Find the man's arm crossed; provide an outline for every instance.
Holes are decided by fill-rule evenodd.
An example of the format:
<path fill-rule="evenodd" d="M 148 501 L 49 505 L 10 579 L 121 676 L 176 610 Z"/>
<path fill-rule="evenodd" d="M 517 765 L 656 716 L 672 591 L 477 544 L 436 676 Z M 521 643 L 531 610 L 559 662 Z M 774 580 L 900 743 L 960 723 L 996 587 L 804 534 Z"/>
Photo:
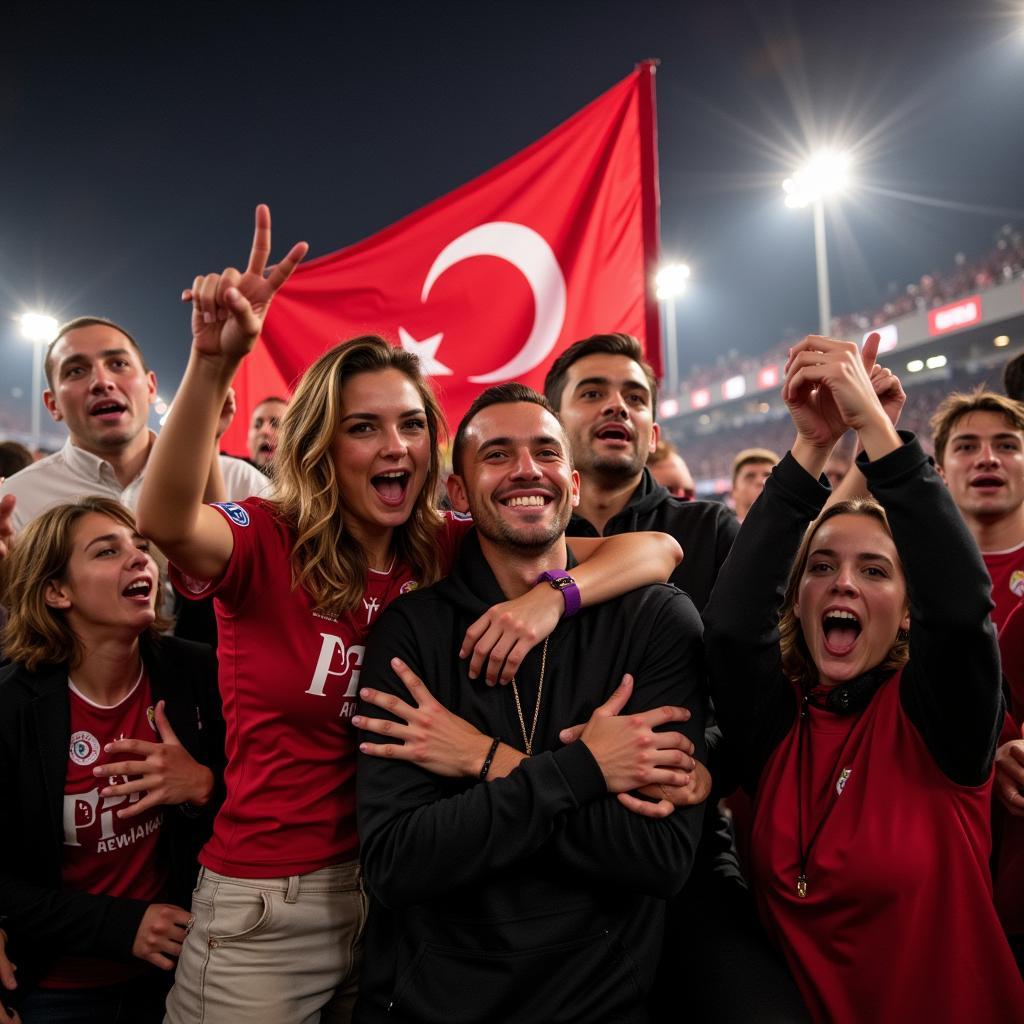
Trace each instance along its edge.
<path fill-rule="evenodd" d="M 550 845 L 574 871 L 597 881 L 618 883 L 656 896 L 669 897 L 680 889 L 688 876 L 700 834 L 704 805 L 680 808 L 666 818 L 650 818 L 630 812 L 611 794 L 567 814 Z M 632 714 L 665 705 L 687 706 L 691 713 L 690 721 L 670 727 L 687 735 L 695 745 L 694 757 L 705 761 L 704 720 L 705 693 L 701 622 L 689 598 L 677 593 L 660 608 L 642 650 L 640 665 L 635 674 L 634 695 L 622 714 Z"/>

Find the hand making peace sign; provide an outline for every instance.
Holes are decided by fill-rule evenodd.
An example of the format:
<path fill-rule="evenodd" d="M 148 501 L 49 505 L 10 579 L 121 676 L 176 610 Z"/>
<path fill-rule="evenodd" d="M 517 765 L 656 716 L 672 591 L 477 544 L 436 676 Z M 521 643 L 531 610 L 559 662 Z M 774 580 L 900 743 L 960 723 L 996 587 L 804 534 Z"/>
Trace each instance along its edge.
<path fill-rule="evenodd" d="M 271 218 L 269 209 L 264 203 L 256 207 L 253 243 L 246 270 L 242 272 L 233 267 L 226 268 L 219 274 L 198 275 L 190 288 L 182 292 L 182 300 L 193 304 L 192 329 L 194 350 L 204 355 L 241 359 L 251 351 L 259 334 L 273 298 L 308 251 L 308 243 L 298 241 L 277 265 L 267 268 L 271 250 Z"/>

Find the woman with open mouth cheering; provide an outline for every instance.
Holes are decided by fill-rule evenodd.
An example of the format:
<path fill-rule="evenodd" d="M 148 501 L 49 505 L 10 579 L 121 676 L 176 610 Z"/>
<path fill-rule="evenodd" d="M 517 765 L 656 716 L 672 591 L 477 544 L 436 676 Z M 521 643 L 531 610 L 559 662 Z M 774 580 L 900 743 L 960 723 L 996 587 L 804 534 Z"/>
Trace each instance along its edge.
<path fill-rule="evenodd" d="M 797 428 L 797 439 L 751 508 L 703 615 L 712 689 L 724 733 L 747 750 L 744 786 L 756 796 L 751 858 L 756 898 L 765 925 L 781 948 L 815 1020 L 839 1024 L 1024 1020 L 1024 988 L 993 908 L 988 862 L 993 759 L 1002 713 L 998 651 L 990 619 L 989 579 L 977 549 L 931 462 L 912 436 L 898 436 L 875 392 L 856 345 L 813 336 L 791 349 L 783 393 Z M 833 446 L 848 428 L 857 429 L 864 452 L 859 461 L 874 500 L 836 503 L 819 516 L 830 491 L 818 480 Z M 864 363 L 874 363 L 877 334 L 865 344 Z M 881 395 L 894 388 L 891 376 L 879 385 Z"/>
<path fill-rule="evenodd" d="M 48 509 L 21 532 L 4 564 L 8 618 L 0 643 L 12 664 L 0 671 L 0 773 L 5 789 L 0 868 L 0 939 L 19 969 L 14 991 L 0 990 L 0 1022 L 10 1019 L 2 1004 L 16 1002 L 24 1024 L 53 1021 L 158 1024 L 175 962 L 191 921 L 187 902 L 196 877 L 198 849 L 209 835 L 223 761 L 223 729 L 216 692 L 216 663 L 209 647 L 159 635 L 156 608 L 158 569 L 128 510 L 108 498 L 94 497 Z"/>

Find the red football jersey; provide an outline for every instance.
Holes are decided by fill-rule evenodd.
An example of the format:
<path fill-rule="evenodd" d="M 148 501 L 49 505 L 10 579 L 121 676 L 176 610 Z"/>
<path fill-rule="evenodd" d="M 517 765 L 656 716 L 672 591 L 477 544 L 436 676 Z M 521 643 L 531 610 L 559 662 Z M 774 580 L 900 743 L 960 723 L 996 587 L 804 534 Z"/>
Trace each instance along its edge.
<path fill-rule="evenodd" d="M 290 554 L 295 537 L 266 501 L 255 499 L 216 506 L 232 528 L 235 546 L 224 576 L 213 583 L 190 580 L 172 566 L 171 575 L 176 587 L 187 597 L 215 596 L 218 631 L 219 682 L 227 731 L 226 797 L 199 860 L 210 869 L 230 876 L 257 878 L 300 874 L 358 857 L 355 815 L 356 732 L 350 720 L 355 711 L 366 637 L 380 611 L 397 596 L 419 585 L 406 565 L 396 563 L 386 572 L 369 571 L 360 608 L 335 619 L 316 611 L 306 591 L 292 587 Z M 472 523 L 449 515 L 440 537 L 443 572 L 449 570 L 459 541 Z"/>
<path fill-rule="evenodd" d="M 1024 593 L 1024 544 L 1006 551 L 983 553 L 983 559 L 992 581 L 992 597 L 996 607 L 991 614 L 996 627 L 1000 629 L 1012 610 L 1016 607 Z"/>
<path fill-rule="evenodd" d="M 142 798 L 143 794 L 101 797 L 100 789 L 129 781 L 129 777 L 96 778 L 92 768 L 109 760 L 102 747 L 123 737 L 158 743 L 149 680 L 143 675 L 130 694 L 114 707 L 103 707 L 92 702 L 69 683 L 71 733 L 64 795 L 62 881 L 64 888 L 155 902 L 160 896 L 166 880 L 166 869 L 158 862 L 156 846 L 164 815 L 159 808 L 123 821 L 115 813 Z M 40 985 L 50 988 L 91 987 L 114 983 L 140 973 L 143 964 L 124 964 L 84 957 L 61 957 L 48 972 Z"/>

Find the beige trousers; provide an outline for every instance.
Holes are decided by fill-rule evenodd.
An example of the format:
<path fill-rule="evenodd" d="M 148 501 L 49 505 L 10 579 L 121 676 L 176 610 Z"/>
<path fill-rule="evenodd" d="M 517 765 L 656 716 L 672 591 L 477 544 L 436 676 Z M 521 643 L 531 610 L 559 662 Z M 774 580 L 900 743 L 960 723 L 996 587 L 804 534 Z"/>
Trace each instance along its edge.
<path fill-rule="evenodd" d="M 366 903 L 361 887 L 358 862 L 351 862 L 296 876 L 267 879 L 230 878 L 202 868 L 191 906 L 195 920 L 186 938 L 168 999 L 164 1024 L 343 1024 L 350 1021 L 356 995 Z"/>

